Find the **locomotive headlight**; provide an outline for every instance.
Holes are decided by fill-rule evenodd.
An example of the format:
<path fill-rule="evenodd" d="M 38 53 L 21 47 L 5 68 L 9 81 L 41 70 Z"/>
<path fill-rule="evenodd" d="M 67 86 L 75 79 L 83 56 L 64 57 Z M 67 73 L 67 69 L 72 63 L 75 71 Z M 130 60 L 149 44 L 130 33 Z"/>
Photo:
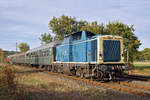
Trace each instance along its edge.
<path fill-rule="evenodd" d="M 121 54 L 123 61 L 124 59 L 124 54 Z"/>
<path fill-rule="evenodd" d="M 102 54 L 99 54 L 100 57 L 102 57 Z"/>

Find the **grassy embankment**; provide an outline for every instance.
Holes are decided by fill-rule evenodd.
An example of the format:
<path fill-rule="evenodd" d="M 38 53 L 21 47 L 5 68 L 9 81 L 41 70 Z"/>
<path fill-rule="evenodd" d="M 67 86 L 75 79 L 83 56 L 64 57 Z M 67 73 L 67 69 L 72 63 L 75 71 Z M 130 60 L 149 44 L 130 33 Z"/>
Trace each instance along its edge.
<path fill-rule="evenodd" d="M 133 72 L 133 73 L 142 75 L 146 75 L 150 76 L 150 63 L 134 63 L 134 67 L 135 65 Z"/>

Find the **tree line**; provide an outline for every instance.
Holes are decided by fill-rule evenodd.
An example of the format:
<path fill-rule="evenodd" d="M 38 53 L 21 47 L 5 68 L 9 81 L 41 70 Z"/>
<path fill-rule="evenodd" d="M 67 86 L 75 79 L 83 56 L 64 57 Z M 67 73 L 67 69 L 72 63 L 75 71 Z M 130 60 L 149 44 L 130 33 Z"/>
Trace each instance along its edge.
<path fill-rule="evenodd" d="M 140 62 L 146 61 L 150 61 L 150 48 L 146 48 L 143 50 L 138 52 L 136 57 L 136 61 L 142 61 Z"/>

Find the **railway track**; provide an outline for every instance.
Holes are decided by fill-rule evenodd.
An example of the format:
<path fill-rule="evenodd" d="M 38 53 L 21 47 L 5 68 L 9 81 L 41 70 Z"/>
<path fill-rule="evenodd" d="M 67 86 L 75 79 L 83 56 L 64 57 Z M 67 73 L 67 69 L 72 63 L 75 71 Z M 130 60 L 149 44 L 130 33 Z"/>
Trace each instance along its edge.
<path fill-rule="evenodd" d="M 150 83 L 150 76 L 145 76 L 133 74 L 131 75 L 126 74 L 123 76 L 122 77 L 130 80 L 134 80 L 145 81 L 149 81 Z"/>
<path fill-rule="evenodd" d="M 63 74 L 51 72 L 45 71 L 44 72 L 55 75 L 58 75 L 63 77 L 72 79 L 85 82 L 95 85 L 97 85 L 108 88 L 114 89 L 120 91 L 134 94 L 148 97 L 150 98 L 150 92 L 147 91 L 150 91 L 150 87 L 142 86 L 136 84 L 124 82 L 111 82 L 105 83 L 101 82 L 88 79 L 80 78 L 79 78 L 75 76 L 70 76 Z"/>

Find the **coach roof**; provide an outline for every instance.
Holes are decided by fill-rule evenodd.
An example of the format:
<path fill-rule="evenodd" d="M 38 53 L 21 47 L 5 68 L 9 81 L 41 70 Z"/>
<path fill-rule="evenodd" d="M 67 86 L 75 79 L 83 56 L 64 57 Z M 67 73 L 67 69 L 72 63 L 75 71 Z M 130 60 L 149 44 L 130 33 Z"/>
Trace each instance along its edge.
<path fill-rule="evenodd" d="M 61 43 L 63 41 L 57 41 L 53 42 L 46 44 L 39 46 L 41 47 L 34 48 L 30 50 L 29 50 L 25 53 L 29 53 L 34 52 L 48 48 L 56 46 L 56 45 Z"/>

